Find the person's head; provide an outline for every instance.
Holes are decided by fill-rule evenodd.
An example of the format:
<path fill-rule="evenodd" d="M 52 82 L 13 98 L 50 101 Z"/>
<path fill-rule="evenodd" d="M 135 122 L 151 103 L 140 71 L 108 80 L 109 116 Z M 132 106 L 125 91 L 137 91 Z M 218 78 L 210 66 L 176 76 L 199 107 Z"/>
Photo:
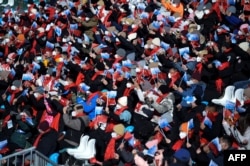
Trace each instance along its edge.
<path fill-rule="evenodd" d="M 174 7 L 178 7 L 180 4 L 180 0 L 171 0 L 171 5 Z"/>
<path fill-rule="evenodd" d="M 210 104 L 206 106 L 205 111 L 207 112 L 211 112 L 212 113 L 217 112 L 217 109 L 215 105 L 211 104 Z"/>
<path fill-rule="evenodd" d="M 231 48 L 231 43 L 229 42 L 224 42 L 223 44 L 222 42 L 222 47 L 221 48 L 222 52 L 227 52 L 227 50 Z"/>
<path fill-rule="evenodd" d="M 82 115 L 83 111 L 83 109 L 82 105 L 77 105 L 73 108 L 75 109 L 71 112 L 71 116 L 73 117 L 77 117 L 81 115 Z"/>
<path fill-rule="evenodd" d="M 224 135 L 226 136 L 221 137 L 220 140 L 221 147 L 222 151 L 225 150 L 227 150 L 232 147 L 232 142 L 233 144 L 231 137 Z"/>
<path fill-rule="evenodd" d="M 243 95 L 244 99 L 244 101 L 250 100 L 250 88 L 245 88 L 247 89 L 244 89 Z"/>
<path fill-rule="evenodd" d="M 190 152 L 186 149 L 182 148 L 178 150 L 174 153 L 173 158 L 174 156 L 174 163 L 180 163 L 187 164 L 189 161 L 191 157 Z"/>
<path fill-rule="evenodd" d="M 48 121 L 45 120 L 41 122 L 38 127 L 38 131 L 41 133 L 47 132 L 50 128 Z"/>
<path fill-rule="evenodd" d="M 246 114 L 245 116 L 241 116 L 239 119 L 238 124 L 238 128 L 241 134 L 243 135 L 248 127 L 250 126 L 250 114 Z"/>

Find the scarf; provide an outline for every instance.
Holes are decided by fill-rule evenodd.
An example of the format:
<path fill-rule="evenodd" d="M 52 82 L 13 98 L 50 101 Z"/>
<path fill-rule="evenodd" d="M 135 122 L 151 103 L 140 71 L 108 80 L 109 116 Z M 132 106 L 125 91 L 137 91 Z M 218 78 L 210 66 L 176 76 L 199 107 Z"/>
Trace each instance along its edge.
<path fill-rule="evenodd" d="M 19 91 L 21 90 L 16 90 L 12 91 L 11 89 L 11 93 L 10 102 L 9 101 L 10 105 L 12 105 L 17 93 L 21 92 Z"/>
<path fill-rule="evenodd" d="M 76 84 L 72 82 L 73 83 L 71 83 L 68 85 L 64 86 L 65 91 L 66 90 L 70 90 L 70 88 L 75 87 L 76 87 Z"/>
<path fill-rule="evenodd" d="M 161 95 L 157 92 L 153 90 L 153 94 L 157 95 L 158 97 L 156 101 L 159 105 L 161 101 L 168 96 L 168 93 L 166 93 L 162 95 Z"/>
<path fill-rule="evenodd" d="M 158 97 L 156 101 L 159 105 L 161 101 L 168 96 L 168 93 L 162 95 L 158 95 Z"/>
<path fill-rule="evenodd" d="M 180 73 L 177 72 L 173 75 L 172 75 L 170 84 L 169 85 L 170 89 L 180 77 Z"/>
<path fill-rule="evenodd" d="M 129 88 L 126 88 L 123 94 L 123 96 L 129 96 L 131 91 L 133 90 L 133 87 Z"/>
<path fill-rule="evenodd" d="M 109 142 L 105 151 L 104 160 L 106 161 L 110 159 L 114 159 L 115 155 L 115 151 L 116 149 L 115 148 L 116 140 L 120 139 L 122 137 L 119 137 L 115 138 L 111 138 L 111 140 Z"/>
<path fill-rule="evenodd" d="M 78 85 L 82 82 L 83 82 L 85 77 L 80 71 L 77 76 L 77 78 L 75 84 Z"/>
<path fill-rule="evenodd" d="M 94 81 L 95 80 L 97 76 L 101 75 L 105 72 L 103 71 L 99 71 L 95 72 L 96 73 L 92 76 L 91 80 Z"/>
<path fill-rule="evenodd" d="M 38 144 L 42 136 L 50 131 L 50 129 L 48 129 L 48 130 L 42 133 L 40 133 L 34 142 L 33 146 L 36 147 L 37 147 Z"/>
<path fill-rule="evenodd" d="M 115 114 L 119 116 L 119 115 L 129 107 L 126 106 L 124 106 L 120 108 L 115 110 Z"/>

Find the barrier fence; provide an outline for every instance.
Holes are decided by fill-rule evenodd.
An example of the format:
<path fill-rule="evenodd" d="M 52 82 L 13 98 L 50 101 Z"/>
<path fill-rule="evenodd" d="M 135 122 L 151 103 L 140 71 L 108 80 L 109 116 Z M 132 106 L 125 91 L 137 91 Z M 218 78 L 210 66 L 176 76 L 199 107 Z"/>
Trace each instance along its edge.
<path fill-rule="evenodd" d="M 26 149 L 19 152 L 14 153 L 4 157 L 0 159 L 0 166 L 23 166 L 27 165 L 34 166 L 59 166 L 59 165 L 52 161 L 48 158 L 42 154 L 40 152 L 36 151 L 35 147 L 31 147 L 31 148 Z M 25 161 L 29 161 L 29 163 L 25 163 Z"/>

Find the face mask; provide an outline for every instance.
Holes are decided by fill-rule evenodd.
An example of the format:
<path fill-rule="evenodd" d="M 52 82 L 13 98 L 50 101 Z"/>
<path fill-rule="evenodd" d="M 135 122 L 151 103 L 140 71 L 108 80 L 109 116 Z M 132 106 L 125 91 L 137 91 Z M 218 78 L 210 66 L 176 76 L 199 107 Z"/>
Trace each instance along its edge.
<path fill-rule="evenodd" d="M 207 116 L 207 111 L 204 110 L 202 113 L 202 114 L 204 117 Z"/>
<path fill-rule="evenodd" d="M 201 62 L 202 58 L 201 57 L 197 57 L 197 62 Z"/>
<path fill-rule="evenodd" d="M 100 129 L 103 130 L 105 130 L 107 125 L 106 123 L 100 123 L 99 126 L 100 124 Z"/>
<path fill-rule="evenodd" d="M 204 12 L 205 14 L 209 14 L 211 12 L 209 10 L 205 10 Z"/>
<path fill-rule="evenodd" d="M 12 85 L 11 88 L 11 90 L 16 90 L 17 88 L 16 87 Z"/>
<path fill-rule="evenodd" d="M 179 134 L 179 137 L 182 139 L 186 137 L 187 135 L 187 133 L 186 132 L 182 132 L 182 130 Z"/>
<path fill-rule="evenodd" d="M 194 84 L 193 80 L 191 80 L 186 82 L 188 83 L 186 84 L 190 85 Z"/>
<path fill-rule="evenodd" d="M 116 138 L 118 136 L 117 133 L 113 132 L 111 134 L 112 138 Z"/>
<path fill-rule="evenodd" d="M 56 51 L 53 51 L 52 54 L 54 57 L 56 55 Z"/>
<path fill-rule="evenodd" d="M 10 61 L 9 57 L 8 59 L 7 57 L 6 62 L 9 63 Z"/>
<path fill-rule="evenodd" d="M 204 12 L 202 11 L 195 11 L 195 14 L 198 19 L 200 19 L 204 16 Z"/>
<path fill-rule="evenodd" d="M 67 42 L 67 40 L 68 39 L 64 38 L 63 37 L 62 42 Z"/>
<path fill-rule="evenodd" d="M 71 116 L 74 117 L 78 114 L 77 113 L 76 111 L 72 111 Z"/>
<path fill-rule="evenodd" d="M 28 4 L 27 7 L 30 7 L 32 5 Z"/>
<path fill-rule="evenodd" d="M 116 109 L 120 109 L 122 107 L 118 104 L 117 103 Z"/>
<path fill-rule="evenodd" d="M 215 3 L 216 1 L 217 0 L 212 0 L 212 3 Z"/>
<path fill-rule="evenodd" d="M 177 4 L 172 4 L 173 7 L 177 7 Z"/>
<path fill-rule="evenodd" d="M 38 93 L 34 93 L 34 97 L 37 98 L 39 97 L 39 94 Z"/>
<path fill-rule="evenodd" d="M 171 78 L 172 77 L 170 72 L 169 74 L 168 72 L 168 78 Z"/>
<path fill-rule="evenodd" d="M 60 12 L 57 10 L 54 12 L 57 14 Z"/>

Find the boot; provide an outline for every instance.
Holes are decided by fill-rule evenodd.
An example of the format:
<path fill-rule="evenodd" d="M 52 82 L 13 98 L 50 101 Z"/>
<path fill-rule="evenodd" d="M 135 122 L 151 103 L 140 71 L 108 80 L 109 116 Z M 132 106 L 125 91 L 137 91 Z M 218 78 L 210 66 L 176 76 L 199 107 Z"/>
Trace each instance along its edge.
<path fill-rule="evenodd" d="M 225 90 L 224 95 L 219 99 L 212 99 L 212 103 L 223 106 L 225 106 L 227 101 L 232 101 L 234 98 L 234 91 L 235 87 L 233 86 L 227 86 Z"/>

